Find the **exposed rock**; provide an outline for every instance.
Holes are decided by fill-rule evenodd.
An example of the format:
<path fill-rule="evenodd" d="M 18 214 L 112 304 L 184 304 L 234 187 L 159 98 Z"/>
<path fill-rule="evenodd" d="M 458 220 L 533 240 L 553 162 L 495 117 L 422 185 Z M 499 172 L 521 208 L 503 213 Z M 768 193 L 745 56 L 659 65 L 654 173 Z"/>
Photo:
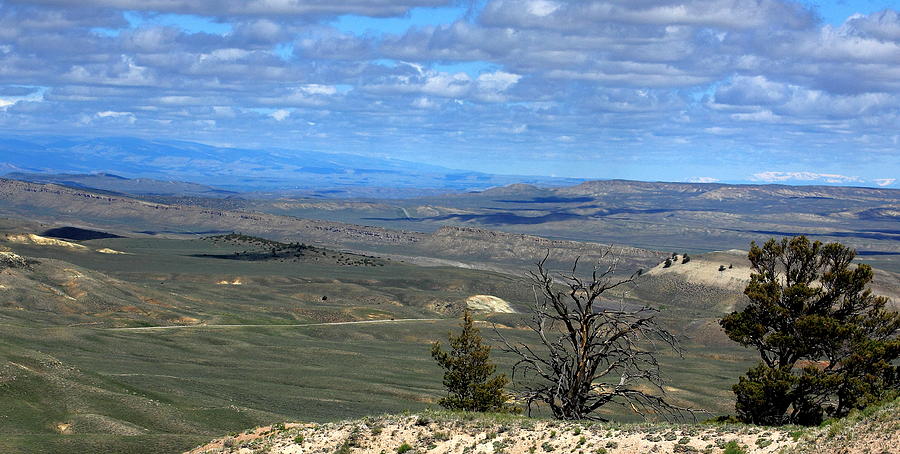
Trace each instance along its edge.
<path fill-rule="evenodd" d="M 29 268 L 29 261 L 25 258 L 14 253 L 10 252 L 6 252 L 0 251 L 0 268 Z"/>
<path fill-rule="evenodd" d="M 515 313 L 516 311 L 512 308 L 508 302 L 498 297 L 490 295 L 472 295 L 465 300 L 468 308 L 476 311 L 480 311 L 498 313 Z"/>

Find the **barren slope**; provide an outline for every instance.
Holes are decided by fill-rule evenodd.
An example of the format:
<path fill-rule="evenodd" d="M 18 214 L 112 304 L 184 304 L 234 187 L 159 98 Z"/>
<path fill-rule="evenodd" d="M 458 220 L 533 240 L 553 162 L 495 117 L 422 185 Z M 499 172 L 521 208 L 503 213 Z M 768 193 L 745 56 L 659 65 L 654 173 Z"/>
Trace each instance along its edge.
<path fill-rule="evenodd" d="M 427 413 L 422 415 L 388 416 L 328 424 L 288 424 L 258 428 L 218 440 L 192 450 L 189 454 L 235 453 L 300 454 L 322 452 L 361 453 L 392 453 L 396 452 L 457 454 L 470 453 L 495 453 L 522 454 L 535 452 L 641 454 L 649 452 L 672 453 L 707 452 L 721 454 L 729 441 L 745 448 L 747 454 L 773 454 L 795 443 L 786 430 L 745 426 L 591 423 L 452 413 Z"/>
<path fill-rule="evenodd" d="M 632 424 L 567 422 L 507 416 L 441 412 L 399 416 L 385 416 L 328 424 L 289 423 L 251 429 L 236 435 L 222 438 L 194 449 L 188 454 L 239 453 L 297 454 L 319 452 L 361 453 L 394 452 L 458 454 L 469 453 L 500 453 L 519 454 L 540 452 L 624 454 L 663 453 L 706 453 L 743 452 L 749 454 L 884 454 L 895 453 L 900 441 L 900 399 L 852 414 L 841 420 L 832 421 L 821 427 L 807 428 L 709 424 Z"/>

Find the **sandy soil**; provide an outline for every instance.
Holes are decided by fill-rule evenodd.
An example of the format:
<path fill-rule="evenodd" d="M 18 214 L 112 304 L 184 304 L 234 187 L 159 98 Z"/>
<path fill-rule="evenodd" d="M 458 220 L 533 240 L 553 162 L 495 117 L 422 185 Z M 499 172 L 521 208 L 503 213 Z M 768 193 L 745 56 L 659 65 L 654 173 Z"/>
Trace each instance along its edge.
<path fill-rule="evenodd" d="M 383 416 L 326 424 L 310 424 L 290 423 L 258 428 L 216 440 L 193 450 L 187 454 L 227 453 L 232 454 L 379 453 L 506 454 L 547 453 L 610 454 L 685 453 L 722 454 L 726 452 L 752 454 L 896 454 L 900 445 L 900 398 L 891 402 L 851 414 L 847 418 L 831 421 L 819 427 L 762 427 L 749 425 L 697 424 L 633 424 L 566 422 L 510 416 L 441 412 L 428 412 L 418 415 Z"/>
<path fill-rule="evenodd" d="M 788 431 L 748 426 L 692 425 L 651 425 L 599 424 L 513 418 L 494 420 L 487 418 L 467 419 L 465 415 L 449 416 L 410 415 L 373 418 L 332 424 L 268 426 L 214 441 L 189 452 L 193 454 L 210 453 L 241 453 L 298 454 L 320 452 L 335 453 L 446 453 L 459 454 L 496 453 L 521 454 L 537 452 L 631 454 L 660 453 L 722 453 L 729 442 L 739 444 L 747 454 L 770 454 L 795 444 Z"/>

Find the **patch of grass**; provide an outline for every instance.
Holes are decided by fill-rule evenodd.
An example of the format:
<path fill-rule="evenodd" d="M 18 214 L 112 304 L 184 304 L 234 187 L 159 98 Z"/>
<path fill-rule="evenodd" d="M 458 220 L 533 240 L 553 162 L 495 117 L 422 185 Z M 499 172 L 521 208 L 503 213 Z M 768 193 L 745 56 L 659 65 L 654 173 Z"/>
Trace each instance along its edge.
<path fill-rule="evenodd" d="M 723 454 L 746 454 L 745 448 L 736 441 L 733 440 L 725 443 L 724 447 Z"/>

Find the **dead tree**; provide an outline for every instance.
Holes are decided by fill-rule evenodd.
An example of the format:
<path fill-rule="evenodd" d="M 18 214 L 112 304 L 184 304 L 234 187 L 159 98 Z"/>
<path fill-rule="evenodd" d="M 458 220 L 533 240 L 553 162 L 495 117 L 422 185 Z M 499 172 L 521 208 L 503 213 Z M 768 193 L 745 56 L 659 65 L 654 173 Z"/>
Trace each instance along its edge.
<path fill-rule="evenodd" d="M 589 279 L 577 276 L 578 258 L 569 273 L 551 273 L 545 266 L 549 253 L 537 265 L 537 270 L 528 273 L 534 291 L 535 301 L 529 326 L 540 341 L 534 345 L 519 343 L 514 345 L 503 338 L 505 350 L 517 356 L 512 376 L 522 378 L 524 390 L 521 394 L 530 415 L 534 403 L 547 404 L 556 419 L 582 419 L 605 420 L 594 413 L 606 404 L 620 405 L 645 417 L 652 414 L 668 420 L 694 414 L 695 410 L 672 405 L 664 399 L 663 379 L 657 359 L 657 346 L 669 348 L 681 355 L 676 338 L 654 319 L 657 310 L 645 305 L 636 309 L 629 309 L 624 302 L 612 303 L 604 295 L 609 291 L 632 283 L 638 273 L 624 279 L 616 275 L 617 259 L 612 258 L 608 249 L 594 267 Z M 647 384 L 659 393 L 646 393 Z"/>

